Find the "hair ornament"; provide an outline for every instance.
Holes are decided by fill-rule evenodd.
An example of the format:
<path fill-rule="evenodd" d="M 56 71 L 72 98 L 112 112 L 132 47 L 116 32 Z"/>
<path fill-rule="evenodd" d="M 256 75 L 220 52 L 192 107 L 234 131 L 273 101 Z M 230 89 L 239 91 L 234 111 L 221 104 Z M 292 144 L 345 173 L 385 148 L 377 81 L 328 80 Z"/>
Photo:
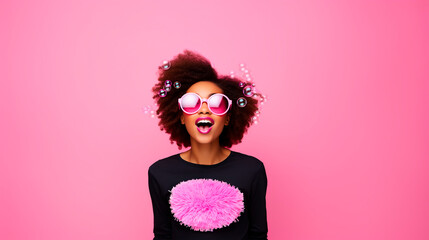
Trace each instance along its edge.
<path fill-rule="evenodd" d="M 172 88 L 172 84 L 171 80 L 166 80 L 164 83 L 164 87 L 161 89 L 160 89 L 158 93 L 160 97 L 164 97 L 168 94 L 166 93 L 169 92 Z M 178 83 L 176 80 L 175 84 L 177 83 Z M 177 88 L 176 85 L 175 86 L 175 88 Z M 180 83 L 179 84 L 180 86 Z"/>
<path fill-rule="evenodd" d="M 171 67 L 171 63 L 167 60 L 166 60 L 164 61 L 163 61 L 161 66 L 159 68 L 163 70 L 167 70 Z"/>
<path fill-rule="evenodd" d="M 167 87 L 171 87 L 172 83 L 170 80 L 166 80 L 164 83 L 164 86 Z"/>
<path fill-rule="evenodd" d="M 175 81 L 173 86 L 175 87 L 173 88 L 179 89 L 181 87 L 181 83 L 179 81 Z"/>
<path fill-rule="evenodd" d="M 251 85 L 247 85 L 243 88 L 243 92 L 244 96 L 248 97 L 252 97 L 254 93 L 253 90 L 252 86 Z"/>
<path fill-rule="evenodd" d="M 160 89 L 159 92 L 159 96 L 161 97 L 165 97 L 167 95 L 167 91 L 164 89 Z"/>
<path fill-rule="evenodd" d="M 260 111 L 261 106 L 265 103 L 267 99 L 266 96 L 261 93 L 256 89 L 256 85 L 254 82 L 249 70 L 246 67 L 244 63 L 242 63 L 238 66 L 240 67 L 241 75 L 242 78 L 245 79 L 245 82 L 243 81 L 239 83 L 239 86 L 243 88 L 243 93 L 244 97 L 241 97 L 237 99 L 237 105 L 242 108 L 246 106 L 247 105 L 247 101 L 245 97 L 251 97 L 257 100 L 258 102 L 258 108 L 255 112 L 255 116 L 253 117 L 252 118 L 252 123 L 256 125 L 259 121 Z M 235 73 L 231 70 L 230 75 L 231 78 L 235 78 Z"/>
<path fill-rule="evenodd" d="M 246 98 L 242 97 L 241 97 L 237 99 L 237 103 L 238 107 L 245 107 L 247 105 L 247 101 Z"/>

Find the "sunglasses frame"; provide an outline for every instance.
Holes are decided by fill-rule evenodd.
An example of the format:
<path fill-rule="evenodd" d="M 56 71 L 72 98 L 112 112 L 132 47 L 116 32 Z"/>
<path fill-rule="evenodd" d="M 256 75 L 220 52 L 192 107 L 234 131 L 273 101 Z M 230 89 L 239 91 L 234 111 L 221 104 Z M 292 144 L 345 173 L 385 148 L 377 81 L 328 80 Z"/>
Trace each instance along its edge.
<path fill-rule="evenodd" d="M 211 113 L 215 114 L 220 116 L 226 114 L 229 110 L 232 104 L 232 100 L 231 100 L 225 95 L 221 93 L 216 93 L 212 95 L 208 98 L 203 98 L 199 95 L 196 93 L 189 92 L 191 93 L 186 93 L 181 97 L 178 100 L 179 105 L 182 111 L 187 114 L 191 115 L 197 113 L 201 108 L 205 101 Z M 225 112 L 221 114 L 214 113 L 211 109 L 210 106 L 209 102 L 210 98 L 217 95 L 221 95 L 226 98 L 228 102 L 228 106 Z M 187 95 L 197 95 L 200 100 L 200 107 L 194 112 L 193 113 L 189 113 L 183 109 L 181 102 L 182 98 Z"/>

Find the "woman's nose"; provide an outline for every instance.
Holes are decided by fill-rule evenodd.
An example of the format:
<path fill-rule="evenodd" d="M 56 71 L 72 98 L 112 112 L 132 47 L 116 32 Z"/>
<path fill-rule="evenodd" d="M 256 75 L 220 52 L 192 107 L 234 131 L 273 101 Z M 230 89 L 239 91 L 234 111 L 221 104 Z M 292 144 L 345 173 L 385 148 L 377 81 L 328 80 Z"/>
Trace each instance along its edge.
<path fill-rule="evenodd" d="M 208 107 L 207 102 L 203 102 L 201 107 L 199 111 L 199 112 L 203 114 L 208 113 L 210 113 L 210 111 Z"/>

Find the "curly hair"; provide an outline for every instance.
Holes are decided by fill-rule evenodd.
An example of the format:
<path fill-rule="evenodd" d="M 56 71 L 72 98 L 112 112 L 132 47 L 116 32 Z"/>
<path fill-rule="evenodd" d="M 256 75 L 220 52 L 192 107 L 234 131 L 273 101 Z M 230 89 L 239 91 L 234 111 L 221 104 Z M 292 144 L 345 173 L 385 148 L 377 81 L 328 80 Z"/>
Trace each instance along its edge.
<path fill-rule="evenodd" d="M 231 99 L 233 103 L 228 113 L 230 117 L 229 125 L 225 126 L 219 138 L 220 146 L 229 148 L 233 145 L 241 142 L 243 137 L 251 123 L 252 118 L 258 108 L 258 100 L 251 97 L 246 97 L 247 103 L 245 107 L 239 107 L 236 103 L 238 98 L 243 97 L 243 89 L 239 84 L 243 81 L 236 77 L 233 78 L 225 75 L 218 75 L 216 71 L 208 60 L 202 56 L 186 49 L 183 53 L 179 54 L 168 62 L 170 65 L 168 69 L 160 67 L 158 81 L 152 89 L 154 95 L 153 96 L 158 107 L 156 112 L 160 120 L 158 124 L 160 128 L 170 135 L 170 140 L 173 145 L 175 141 L 179 148 L 191 146 L 190 136 L 185 127 L 180 120 L 182 112 L 178 104 L 178 99 L 194 84 L 200 81 L 211 81 L 224 91 L 222 92 Z M 160 90 L 165 88 L 165 80 L 169 80 L 173 83 L 177 81 L 182 85 L 177 89 L 172 87 L 163 98 L 159 94 Z"/>

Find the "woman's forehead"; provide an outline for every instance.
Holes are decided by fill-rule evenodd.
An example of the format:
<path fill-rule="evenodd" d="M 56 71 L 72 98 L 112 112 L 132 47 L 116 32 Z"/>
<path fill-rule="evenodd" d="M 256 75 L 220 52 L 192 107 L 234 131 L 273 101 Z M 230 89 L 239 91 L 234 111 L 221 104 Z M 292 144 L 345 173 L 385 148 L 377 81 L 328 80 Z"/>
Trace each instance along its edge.
<path fill-rule="evenodd" d="M 208 98 L 211 94 L 216 93 L 223 93 L 222 89 L 215 84 L 215 83 L 208 81 L 201 81 L 192 85 L 187 91 L 187 93 L 191 92 L 196 93 L 202 97 L 204 98 Z"/>

